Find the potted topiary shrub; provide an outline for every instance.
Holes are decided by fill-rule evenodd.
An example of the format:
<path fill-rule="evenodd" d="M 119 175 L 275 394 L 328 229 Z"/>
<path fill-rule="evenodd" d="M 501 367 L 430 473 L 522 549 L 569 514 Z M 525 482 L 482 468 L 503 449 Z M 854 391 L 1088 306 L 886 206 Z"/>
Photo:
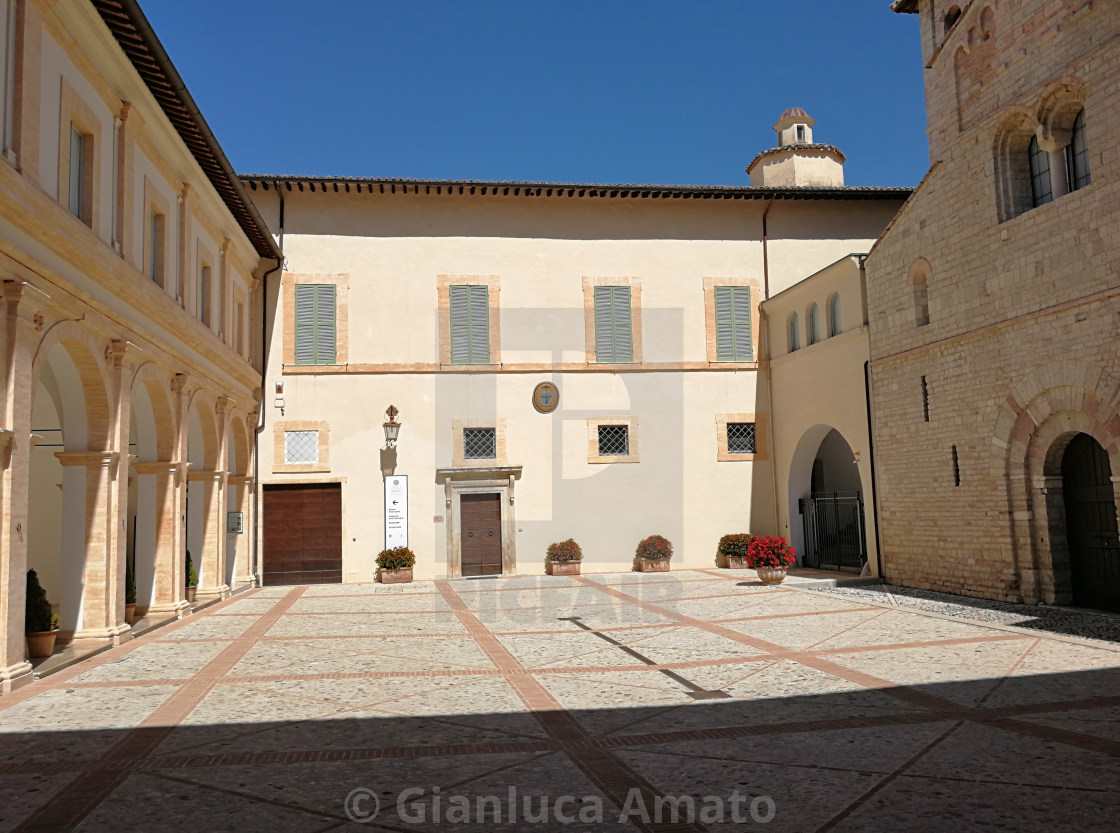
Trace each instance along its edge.
<path fill-rule="evenodd" d="M 762 583 L 768 585 L 778 585 L 784 580 L 789 566 L 796 563 L 795 550 L 789 545 L 784 537 L 774 536 L 764 536 L 753 541 L 748 548 L 747 561 L 748 566 L 754 569 Z"/>
<path fill-rule="evenodd" d="M 49 658 L 53 653 L 59 627 L 59 617 L 53 613 L 44 589 L 40 583 L 35 570 L 29 570 L 27 574 L 26 602 L 25 607 L 25 630 L 29 658 Z"/>
<path fill-rule="evenodd" d="M 199 578 L 191 557 L 190 551 L 187 549 L 185 566 L 186 572 L 186 600 L 192 604 L 195 600 L 196 590 Z"/>
<path fill-rule="evenodd" d="M 738 534 L 728 534 L 721 537 L 718 545 L 717 554 L 724 562 L 723 567 L 734 569 L 747 568 L 747 557 L 750 544 L 756 540 L 756 536 L 748 533 L 740 533 Z"/>
<path fill-rule="evenodd" d="M 673 549 L 671 542 L 663 536 L 653 535 L 641 541 L 636 549 L 636 556 L 640 562 L 640 568 L 642 572 L 653 572 L 668 571 Z"/>
<path fill-rule="evenodd" d="M 377 555 L 376 562 L 378 569 L 378 580 L 382 583 L 408 583 L 413 581 L 413 568 L 416 559 L 414 553 L 406 547 L 398 547 L 384 550 Z"/>
<path fill-rule="evenodd" d="M 579 575 L 582 557 L 582 550 L 574 540 L 570 538 L 564 541 L 550 544 L 547 550 L 547 566 L 551 575 Z"/>
<path fill-rule="evenodd" d="M 136 586 L 133 559 L 126 559 L 125 596 L 126 603 L 125 606 L 125 617 L 126 621 L 129 625 L 133 624 L 135 618 L 136 600 Z"/>

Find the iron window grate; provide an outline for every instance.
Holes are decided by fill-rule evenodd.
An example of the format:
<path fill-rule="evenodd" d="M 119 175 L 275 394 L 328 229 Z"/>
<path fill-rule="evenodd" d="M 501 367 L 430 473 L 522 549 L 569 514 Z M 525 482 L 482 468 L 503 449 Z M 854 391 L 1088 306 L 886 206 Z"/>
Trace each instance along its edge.
<path fill-rule="evenodd" d="M 598 430 L 598 446 L 599 456 L 629 456 L 628 425 L 599 425 Z"/>
<path fill-rule="evenodd" d="M 727 443 L 728 453 L 735 454 L 756 454 L 756 424 L 749 422 L 727 424 Z"/>
<path fill-rule="evenodd" d="M 285 464 L 314 464 L 319 462 L 318 450 L 319 440 L 319 432 L 315 430 L 306 430 L 302 431 L 285 431 Z"/>
<path fill-rule="evenodd" d="M 463 438 L 464 458 L 469 459 L 496 459 L 496 428 L 465 428 L 463 432 Z"/>

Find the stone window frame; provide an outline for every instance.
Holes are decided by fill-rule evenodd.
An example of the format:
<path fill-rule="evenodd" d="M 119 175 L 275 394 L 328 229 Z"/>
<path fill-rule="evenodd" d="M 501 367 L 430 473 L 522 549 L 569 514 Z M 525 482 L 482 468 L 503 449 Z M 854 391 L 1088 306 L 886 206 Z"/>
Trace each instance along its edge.
<path fill-rule="evenodd" d="M 487 367 L 501 364 L 500 311 L 500 276 L 494 275 L 442 274 L 437 276 L 438 359 L 441 370 L 461 370 L 474 367 Z M 450 286 L 487 286 L 488 310 L 489 362 L 484 365 L 474 365 L 452 364 L 451 359 Z"/>
<path fill-rule="evenodd" d="M 100 234 L 100 188 L 101 184 L 100 163 L 102 125 L 93 110 L 80 96 L 64 76 L 61 80 L 58 161 L 58 201 L 68 215 L 89 228 L 96 234 Z M 69 212 L 69 186 L 71 131 L 73 125 L 83 136 L 82 217 L 77 217 Z"/>
<path fill-rule="evenodd" d="M 488 418 L 456 419 L 452 421 L 452 467 L 457 469 L 468 468 L 489 468 L 508 465 L 507 442 L 507 419 L 492 417 Z M 493 428 L 495 432 L 495 457 L 482 459 L 466 458 L 464 447 L 463 430 L 468 428 Z"/>
<path fill-rule="evenodd" d="M 144 203 L 142 271 L 146 280 L 154 284 L 165 292 L 169 291 L 170 237 L 169 230 L 170 204 L 152 180 L 145 176 L 144 187 Z M 153 215 L 163 219 L 159 229 L 160 244 L 159 251 L 160 257 L 156 264 L 156 279 L 152 281 L 152 254 L 153 242 L 152 221 Z"/>
<path fill-rule="evenodd" d="M 329 446 L 330 424 L 324 420 L 280 420 L 274 423 L 273 473 L 297 473 L 330 472 Z M 285 435 L 286 431 L 318 431 L 318 463 L 285 463 Z"/>
<path fill-rule="evenodd" d="M 640 463 L 638 426 L 640 421 L 636 415 L 587 418 L 588 440 L 588 464 Z M 628 430 L 628 455 L 600 455 L 598 445 L 598 428 L 602 425 L 625 425 Z"/>
<path fill-rule="evenodd" d="M 765 414 L 747 413 L 724 413 L 715 415 L 717 448 L 717 462 L 759 462 L 769 460 L 768 447 L 768 426 Z M 728 449 L 727 430 L 728 423 L 739 423 L 748 422 L 755 424 L 755 454 L 730 453 Z"/>
<path fill-rule="evenodd" d="M 314 285 L 333 284 L 336 289 L 335 331 L 335 361 L 333 365 L 297 365 L 304 373 L 310 368 L 326 366 L 348 365 L 348 335 L 349 273 L 297 273 L 285 272 L 282 277 L 283 333 L 283 365 L 285 370 L 289 367 L 296 367 L 295 350 L 295 286 L 309 284 Z"/>
<path fill-rule="evenodd" d="M 204 243 L 201 237 L 195 237 L 195 246 L 194 270 L 191 285 L 193 317 L 205 327 L 220 336 L 214 325 L 220 325 L 221 309 L 220 292 L 216 291 L 221 281 L 219 271 L 221 267 L 215 268 L 214 264 L 222 262 L 222 255 Z M 204 278 L 204 270 L 209 270 L 209 285 L 207 293 Z M 205 308 L 207 314 L 205 318 L 203 314 Z M 214 302 L 219 297 L 218 303 Z"/>
<path fill-rule="evenodd" d="M 585 327 L 585 360 L 587 364 L 599 367 L 623 367 L 628 368 L 643 364 L 643 356 L 641 300 L 642 295 L 641 280 L 635 277 L 595 277 L 583 276 L 582 281 Z M 596 357 L 595 316 L 595 288 L 601 286 L 630 286 L 632 361 L 619 363 L 597 362 Z"/>
<path fill-rule="evenodd" d="M 721 368 L 734 367 L 754 368 L 758 364 L 757 359 L 759 355 L 760 305 L 762 301 L 761 282 L 756 278 L 703 277 L 702 281 L 703 291 L 706 359 L 710 366 L 717 366 Z M 754 361 L 718 361 L 718 345 L 715 309 L 715 287 L 748 287 L 751 291 L 751 348 Z"/>
<path fill-rule="evenodd" d="M 233 293 L 232 316 L 232 324 L 230 338 L 230 346 L 243 358 L 248 358 L 249 346 L 248 329 L 249 307 L 245 293 L 235 289 Z"/>

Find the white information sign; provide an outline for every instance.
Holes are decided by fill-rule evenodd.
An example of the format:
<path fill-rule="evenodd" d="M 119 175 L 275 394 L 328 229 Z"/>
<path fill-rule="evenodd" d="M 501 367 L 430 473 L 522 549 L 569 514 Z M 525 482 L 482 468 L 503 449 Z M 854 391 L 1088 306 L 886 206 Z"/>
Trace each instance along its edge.
<path fill-rule="evenodd" d="M 385 478 L 385 548 L 408 547 L 408 478 L 404 475 L 393 475 Z"/>

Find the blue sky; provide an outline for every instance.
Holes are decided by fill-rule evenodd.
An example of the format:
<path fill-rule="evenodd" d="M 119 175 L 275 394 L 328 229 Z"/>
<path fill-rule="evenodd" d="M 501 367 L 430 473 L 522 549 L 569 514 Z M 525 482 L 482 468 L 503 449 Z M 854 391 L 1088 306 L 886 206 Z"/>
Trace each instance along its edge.
<path fill-rule="evenodd" d="M 773 122 L 785 107 L 802 106 L 816 119 L 815 140 L 837 145 L 846 153 L 848 185 L 915 185 L 928 167 L 917 19 L 888 12 L 888 0 L 765 2 L 757 0 L 322 0 L 141 0 L 143 8 L 237 171 L 255 173 L 686 184 L 748 184 L 744 169 L 758 151 L 774 146 Z"/>

